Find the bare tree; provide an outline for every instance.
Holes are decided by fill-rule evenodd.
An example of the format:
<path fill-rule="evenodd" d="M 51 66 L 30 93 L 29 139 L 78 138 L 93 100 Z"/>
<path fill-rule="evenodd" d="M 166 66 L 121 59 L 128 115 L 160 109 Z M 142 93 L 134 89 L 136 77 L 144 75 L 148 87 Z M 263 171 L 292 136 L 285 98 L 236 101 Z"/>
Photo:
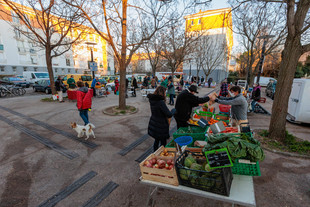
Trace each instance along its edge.
<path fill-rule="evenodd" d="M 110 44 L 112 48 L 120 69 L 120 82 L 119 105 L 119 109 L 125 109 L 126 106 L 125 91 L 126 68 L 129 64 L 133 55 L 144 43 L 148 41 L 154 36 L 156 32 L 163 28 L 170 22 L 183 16 L 184 12 L 177 12 L 180 8 L 184 11 L 200 3 L 207 3 L 211 0 L 197 0 L 193 1 L 189 0 L 170 0 L 166 1 L 162 0 L 149 0 L 131 1 L 128 4 L 128 0 L 104 0 L 97 4 L 96 1 L 80 0 L 62 0 L 69 5 L 79 9 L 83 13 L 90 24 L 102 38 L 103 38 Z M 94 16 L 99 17 L 103 13 L 104 27 L 100 24 Z M 130 8 L 128 15 L 127 14 L 127 8 Z M 89 14 L 94 14 L 92 18 Z M 102 31 L 105 30 L 107 34 Z"/>
<path fill-rule="evenodd" d="M 37 46 L 41 48 L 45 51 L 45 57 L 47 68 L 49 74 L 52 92 L 53 94 L 57 94 L 54 85 L 54 76 L 52 66 L 52 59 L 56 57 L 64 54 L 70 50 L 72 45 L 78 42 L 80 37 L 88 30 L 82 26 L 84 20 L 77 9 L 66 7 L 62 4 L 55 1 L 33 0 L 26 0 L 20 3 L 24 4 L 17 4 L 8 0 L 3 0 L 8 7 L 14 12 L 15 18 L 18 18 L 23 24 L 11 24 L 13 28 L 31 41 Z M 11 16 L 10 10 L 1 10 L 0 13 Z"/>
<path fill-rule="evenodd" d="M 185 33 L 184 28 L 182 22 L 173 22 L 163 30 L 161 32 L 161 51 L 160 55 L 166 62 L 166 64 L 168 68 L 172 73 L 172 77 L 178 68 L 182 66 L 185 57 L 194 51 L 194 42 L 198 40 L 200 36 L 198 33 Z"/>
<path fill-rule="evenodd" d="M 280 65 L 279 78 L 278 76 L 276 91 L 272 109 L 272 114 L 269 129 L 269 137 L 284 142 L 286 127 L 286 120 L 288 108 L 288 102 L 291 92 L 294 75 L 296 71 L 299 59 L 303 53 L 310 51 L 310 46 L 309 35 L 305 35 L 309 32 L 310 24 L 310 17 L 309 13 L 310 9 L 310 0 L 260 0 L 268 4 L 267 9 L 274 6 L 275 3 L 286 6 L 285 7 L 287 33 L 285 40 L 284 48 L 282 52 L 282 59 Z M 247 3 L 249 1 L 237 1 L 241 4 Z"/>
<path fill-rule="evenodd" d="M 202 69 L 206 77 L 207 77 L 216 69 L 221 66 L 226 67 L 225 65 L 227 60 L 227 51 L 226 36 L 225 34 L 219 35 L 221 34 L 209 34 L 205 32 L 204 33 L 195 43 L 194 41 L 194 46 L 195 50 L 194 50 L 193 54 L 196 58 L 197 72 L 197 80 L 200 69 Z"/>
<path fill-rule="evenodd" d="M 268 40 L 265 52 L 265 57 L 274 52 L 279 52 L 279 50 L 284 43 L 285 33 L 286 35 L 286 29 L 285 24 L 281 23 L 285 21 L 285 17 L 280 13 L 284 10 L 283 6 L 279 5 L 273 7 L 267 8 L 267 4 L 263 2 L 251 1 L 245 1 L 241 4 L 237 1 L 231 1 L 232 10 L 234 22 L 234 26 L 233 31 L 241 36 L 241 42 L 246 52 L 246 65 L 247 71 L 246 75 L 249 85 L 252 85 L 254 81 L 254 78 L 258 71 L 259 65 L 257 60 L 261 58 L 261 52 L 264 39 L 259 39 L 260 36 L 267 35 L 274 35 L 274 37 Z"/>
<path fill-rule="evenodd" d="M 161 53 L 161 47 L 159 37 L 159 35 L 154 35 L 152 39 L 143 44 L 142 48 L 144 52 L 145 52 L 152 69 L 152 75 L 155 76 L 156 71 L 159 69 L 162 64 L 160 53 Z"/>

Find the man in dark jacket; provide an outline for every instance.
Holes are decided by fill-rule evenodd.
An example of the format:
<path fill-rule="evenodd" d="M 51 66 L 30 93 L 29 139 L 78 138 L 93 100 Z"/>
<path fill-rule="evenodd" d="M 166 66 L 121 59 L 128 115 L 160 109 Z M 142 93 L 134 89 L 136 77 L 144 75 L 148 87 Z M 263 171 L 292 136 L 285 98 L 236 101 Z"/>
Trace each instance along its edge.
<path fill-rule="evenodd" d="M 178 129 L 181 127 L 186 127 L 188 126 L 187 122 L 190 118 L 192 111 L 192 107 L 196 107 L 200 104 L 207 102 L 210 100 L 209 96 L 208 96 L 201 98 L 197 96 L 194 95 L 194 93 L 198 93 L 196 85 L 192 85 L 187 89 L 183 90 L 177 97 L 176 103 L 175 107 L 176 111 L 174 116 L 176 120 Z"/>
<path fill-rule="evenodd" d="M 63 99 L 63 93 L 64 85 L 61 79 L 61 76 L 58 76 L 57 80 L 55 82 L 55 88 L 58 94 L 59 98 L 59 102 L 64 102 Z"/>

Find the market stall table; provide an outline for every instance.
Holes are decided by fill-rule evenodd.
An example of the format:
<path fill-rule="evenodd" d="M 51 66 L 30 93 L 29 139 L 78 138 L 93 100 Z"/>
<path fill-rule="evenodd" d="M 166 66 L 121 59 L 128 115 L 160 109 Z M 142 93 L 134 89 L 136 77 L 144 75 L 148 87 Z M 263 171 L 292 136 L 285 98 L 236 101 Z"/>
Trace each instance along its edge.
<path fill-rule="evenodd" d="M 232 207 L 235 204 L 251 207 L 255 207 L 256 205 L 253 180 L 252 176 L 235 175 L 234 173 L 229 197 L 200 190 L 180 185 L 179 186 L 175 186 L 161 183 L 147 180 L 143 180 L 141 176 L 140 181 L 143 184 L 150 185 L 150 189 L 149 192 L 146 206 L 148 206 L 149 201 L 153 193 L 156 192 L 158 187 L 164 188 L 190 194 L 199 196 L 211 199 L 232 203 Z M 156 187 L 153 190 L 152 187 Z"/>

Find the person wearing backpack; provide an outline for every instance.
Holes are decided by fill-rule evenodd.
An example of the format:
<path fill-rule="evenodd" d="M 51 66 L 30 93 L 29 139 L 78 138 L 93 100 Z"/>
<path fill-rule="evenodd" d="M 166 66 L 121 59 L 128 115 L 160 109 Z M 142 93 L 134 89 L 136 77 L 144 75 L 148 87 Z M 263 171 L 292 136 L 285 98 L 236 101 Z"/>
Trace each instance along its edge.
<path fill-rule="evenodd" d="M 82 81 L 78 81 L 77 84 L 78 88 L 79 87 L 77 91 L 77 107 L 79 111 L 79 114 L 82 119 L 84 122 L 85 126 L 89 123 L 89 119 L 88 114 L 89 109 L 91 109 L 92 103 L 92 94 L 84 84 Z"/>

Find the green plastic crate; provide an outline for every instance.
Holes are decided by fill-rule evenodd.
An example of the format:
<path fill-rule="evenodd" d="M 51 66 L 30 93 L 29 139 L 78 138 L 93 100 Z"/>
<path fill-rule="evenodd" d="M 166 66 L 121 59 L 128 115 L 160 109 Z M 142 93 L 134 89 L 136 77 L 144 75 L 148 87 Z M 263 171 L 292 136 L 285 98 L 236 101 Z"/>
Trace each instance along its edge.
<path fill-rule="evenodd" d="M 188 146 L 188 147 L 192 147 L 194 146 L 194 142 L 198 140 L 201 141 L 207 141 L 207 139 L 205 135 L 207 133 L 208 127 L 204 128 L 198 127 L 193 126 L 195 127 L 190 127 L 192 131 L 192 133 L 180 133 L 180 131 L 188 130 L 188 127 L 182 127 L 178 129 L 174 134 L 173 132 L 173 139 L 165 146 L 168 148 L 174 148 L 175 146 L 174 139 L 181 136 L 191 136 L 193 138 L 193 142 L 189 145 Z"/>
<path fill-rule="evenodd" d="M 259 163 L 257 160 L 256 164 L 243 163 L 239 163 L 239 160 L 236 160 L 234 164 L 233 163 L 232 172 L 234 174 L 242 175 L 255 176 L 261 176 L 260 165 L 259 167 Z"/>

